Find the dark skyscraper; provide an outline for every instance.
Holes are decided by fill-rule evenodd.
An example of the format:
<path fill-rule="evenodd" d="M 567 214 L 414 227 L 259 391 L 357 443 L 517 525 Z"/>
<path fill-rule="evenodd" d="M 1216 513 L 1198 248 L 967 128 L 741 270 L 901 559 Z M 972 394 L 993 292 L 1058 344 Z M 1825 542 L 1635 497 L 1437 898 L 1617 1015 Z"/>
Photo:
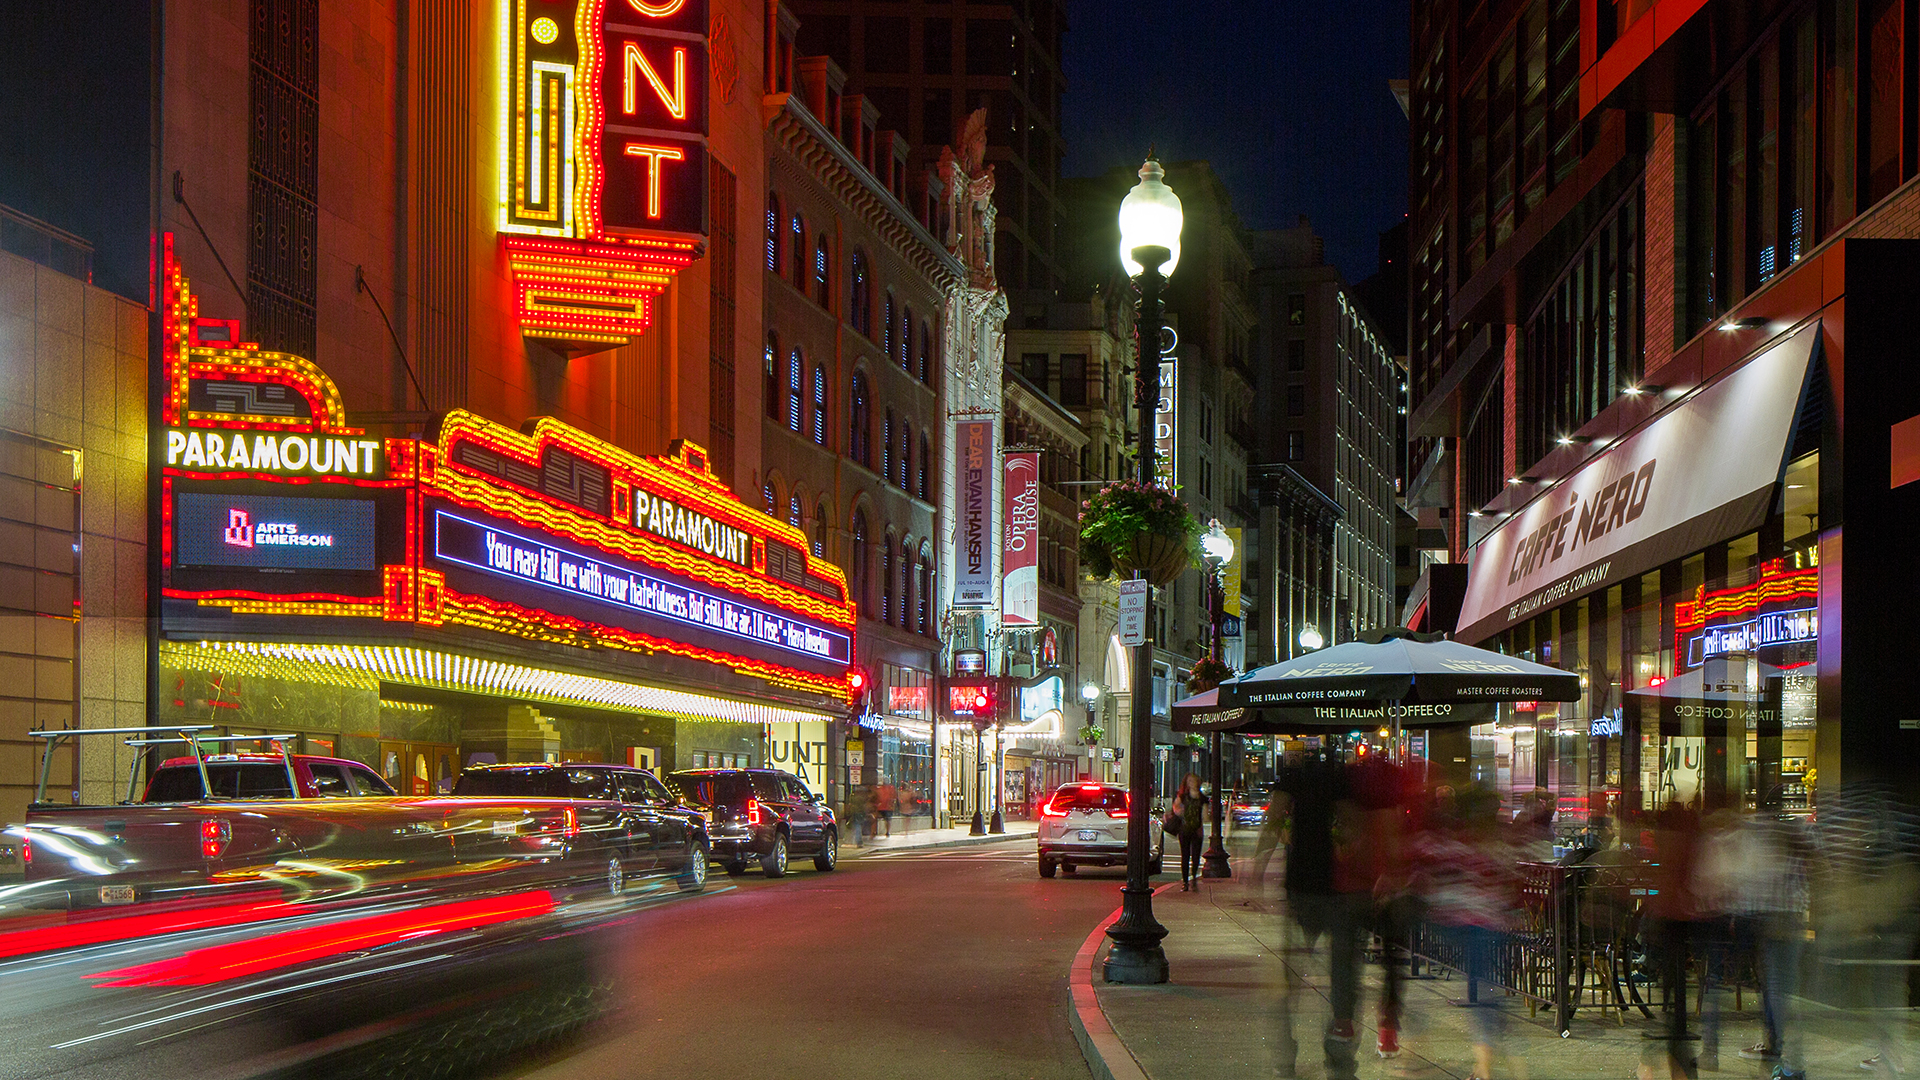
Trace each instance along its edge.
<path fill-rule="evenodd" d="M 1052 292 L 1061 281 L 1054 245 L 1060 212 L 1055 190 L 1062 153 L 1059 119 L 1061 40 L 1066 27 L 1062 0 L 1041 0 L 1015 5 L 959 1 L 902 3 L 871 0 L 795 0 L 789 5 L 800 18 L 799 51 L 830 56 L 849 71 L 846 93 L 860 96 L 877 106 L 884 125 L 897 126 L 915 152 L 915 166 L 925 165 L 923 148 L 957 143 L 967 115 L 978 108 L 987 108 L 988 160 L 997 172 L 996 268 L 1001 286 L 1017 299 L 1024 290 Z"/>

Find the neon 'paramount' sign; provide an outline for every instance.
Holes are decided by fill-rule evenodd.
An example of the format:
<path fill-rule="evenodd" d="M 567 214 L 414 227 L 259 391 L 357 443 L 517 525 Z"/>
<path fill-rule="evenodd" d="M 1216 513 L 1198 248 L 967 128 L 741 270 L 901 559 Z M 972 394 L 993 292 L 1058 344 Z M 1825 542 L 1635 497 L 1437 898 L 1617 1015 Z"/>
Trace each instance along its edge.
<path fill-rule="evenodd" d="M 377 477 L 385 472 L 384 445 L 380 440 L 323 435 L 173 428 L 167 431 L 166 466 L 183 470 L 209 472 L 252 472 L 310 476 Z"/>

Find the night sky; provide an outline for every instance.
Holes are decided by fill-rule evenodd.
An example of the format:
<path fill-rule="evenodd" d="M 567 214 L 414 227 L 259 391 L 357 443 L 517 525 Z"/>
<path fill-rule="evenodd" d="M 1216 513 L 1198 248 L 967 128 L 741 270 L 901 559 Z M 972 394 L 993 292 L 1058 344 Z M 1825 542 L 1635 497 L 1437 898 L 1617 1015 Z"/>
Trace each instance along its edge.
<path fill-rule="evenodd" d="M 1375 270 L 1378 235 L 1404 217 L 1407 194 L 1407 123 L 1386 82 L 1408 77 L 1409 11 L 1408 0 L 1353 0 L 1324 4 L 1250 2 L 1246 0 L 1068 0 L 1062 128 L 1067 144 L 1063 175 L 1092 176 L 1118 165 L 1137 166 L 1151 142 L 1162 161 L 1207 159 L 1228 186 L 1239 217 L 1250 229 L 1289 226 L 1304 212 L 1325 241 L 1326 257 L 1353 283 Z"/>

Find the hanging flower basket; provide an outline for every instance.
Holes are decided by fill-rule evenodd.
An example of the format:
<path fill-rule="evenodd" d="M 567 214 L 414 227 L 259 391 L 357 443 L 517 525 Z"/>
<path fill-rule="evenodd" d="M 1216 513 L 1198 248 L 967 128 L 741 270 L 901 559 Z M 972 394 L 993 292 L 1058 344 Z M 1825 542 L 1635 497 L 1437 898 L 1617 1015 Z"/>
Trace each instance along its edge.
<path fill-rule="evenodd" d="M 1080 515 L 1081 557 L 1088 571 L 1098 578 L 1141 572 L 1153 585 L 1165 586 L 1197 561 L 1199 525 L 1193 515 L 1171 490 L 1127 480 L 1108 484 L 1086 502 Z"/>
<path fill-rule="evenodd" d="M 1196 662 L 1190 670 L 1187 681 L 1188 693 L 1196 694 L 1217 688 L 1223 682 L 1234 677 L 1234 672 L 1223 662 L 1208 656 Z"/>
<path fill-rule="evenodd" d="M 1089 724 L 1082 727 L 1079 732 L 1079 738 L 1082 743 L 1089 746 L 1097 746 L 1105 736 L 1105 731 L 1101 726 Z"/>

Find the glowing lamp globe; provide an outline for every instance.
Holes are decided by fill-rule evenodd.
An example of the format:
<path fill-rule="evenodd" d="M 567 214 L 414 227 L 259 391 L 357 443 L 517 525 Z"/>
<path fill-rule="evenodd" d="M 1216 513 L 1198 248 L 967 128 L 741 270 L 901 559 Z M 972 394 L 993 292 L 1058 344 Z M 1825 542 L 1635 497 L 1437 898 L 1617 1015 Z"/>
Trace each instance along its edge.
<path fill-rule="evenodd" d="M 1119 213 L 1120 258 L 1130 277 L 1138 277 L 1144 268 L 1132 258 L 1132 251 L 1143 246 L 1159 246 L 1168 249 L 1170 256 L 1160 269 L 1161 275 L 1170 277 L 1179 262 L 1183 217 L 1180 199 L 1163 181 L 1164 171 L 1158 162 L 1150 158 L 1139 169 L 1140 182 L 1123 198 Z"/>
<path fill-rule="evenodd" d="M 1097 685 L 1090 682 L 1085 684 L 1081 688 L 1080 693 L 1084 701 L 1090 705 L 1096 701 L 1100 695 L 1100 690 Z"/>
<path fill-rule="evenodd" d="M 1300 631 L 1298 638 L 1300 646 L 1308 651 L 1317 650 L 1323 646 L 1324 640 L 1320 632 L 1314 626 L 1308 626 Z"/>
<path fill-rule="evenodd" d="M 1230 537 L 1224 530 L 1216 519 L 1209 531 L 1202 536 L 1200 542 L 1204 556 L 1218 565 L 1223 566 L 1232 561 L 1236 547 Z"/>

